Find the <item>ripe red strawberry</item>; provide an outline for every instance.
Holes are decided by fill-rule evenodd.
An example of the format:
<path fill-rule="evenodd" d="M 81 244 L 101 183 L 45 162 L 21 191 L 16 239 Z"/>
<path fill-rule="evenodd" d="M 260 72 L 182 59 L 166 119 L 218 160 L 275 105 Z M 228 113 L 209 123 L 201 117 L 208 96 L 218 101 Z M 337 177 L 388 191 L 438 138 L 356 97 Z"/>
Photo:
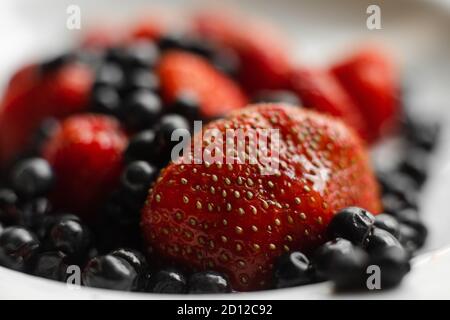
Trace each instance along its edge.
<path fill-rule="evenodd" d="M 370 135 L 370 140 L 374 141 L 385 133 L 391 131 L 395 127 L 400 111 L 400 105 L 398 101 L 399 89 L 399 76 L 391 57 L 379 48 L 373 47 L 367 47 L 344 61 L 335 65 L 331 69 L 334 74 L 351 97 L 361 112 L 364 116 L 369 127 Z"/>
<path fill-rule="evenodd" d="M 28 66 L 19 71 L 12 79 L 7 89 L 0 107 L 0 167 L 8 164 L 30 141 L 34 132 L 46 117 L 63 117 L 76 112 L 84 111 L 88 106 L 88 101 L 93 79 L 93 75 L 90 69 L 84 65 L 72 63 L 44 75 L 40 73 L 37 66 Z"/>
<path fill-rule="evenodd" d="M 240 72 L 238 76 L 239 80 L 246 89 L 251 93 L 264 89 L 279 89 L 284 88 L 287 82 L 287 77 L 290 67 L 286 46 L 282 40 L 282 38 L 275 30 L 259 21 L 249 21 L 248 17 L 245 20 L 237 15 L 228 15 L 221 13 L 208 12 L 203 14 L 199 14 L 194 20 L 194 29 L 200 34 L 218 43 L 235 51 L 240 59 Z"/>
<path fill-rule="evenodd" d="M 300 96 L 305 107 L 312 108 L 320 112 L 326 113 L 342 119 L 345 122 L 356 130 L 364 140 L 368 137 L 368 129 L 365 120 L 362 115 L 354 104 L 351 98 L 345 90 L 333 75 L 327 71 L 319 69 L 305 68 L 298 68 L 291 73 L 291 79 L 290 88 Z"/>
<path fill-rule="evenodd" d="M 72 212 L 83 215 L 87 219 L 94 219 L 88 214 L 95 213 L 99 206 L 117 185 L 123 164 L 122 154 L 127 145 L 127 138 L 117 121 L 113 118 L 106 116 L 84 114 L 71 116 L 62 122 L 60 126 L 45 145 L 43 151 L 43 155 L 49 162 L 55 171 L 56 183 L 51 199 L 58 208 L 70 210 Z"/>
<path fill-rule="evenodd" d="M 189 91 L 195 94 L 199 100 L 201 106 L 200 111 L 203 116 L 208 117 L 215 117 L 220 116 L 234 109 L 240 108 L 246 105 L 247 99 L 235 83 L 217 70 L 204 59 L 196 55 L 190 53 L 173 51 L 164 55 L 160 61 L 157 71 L 159 75 L 164 99 L 169 103 L 173 102 L 182 91 Z"/>
<path fill-rule="evenodd" d="M 225 272 L 229 277 L 234 289 L 245 291 L 267 288 L 270 283 L 274 260 L 286 251 L 295 250 L 309 251 L 326 240 L 325 230 L 330 220 L 338 210 L 351 205 L 363 207 L 376 214 L 381 210 L 377 184 L 370 166 L 367 153 L 357 135 L 342 122 L 334 118 L 308 110 L 272 104 L 252 106 L 232 113 L 229 118 L 212 122 L 204 128 L 218 130 L 223 135 L 227 129 L 247 128 L 280 129 L 279 171 L 271 175 L 262 175 L 260 171 L 268 159 L 258 158 L 258 164 L 223 164 L 225 159 L 209 164 L 181 164 L 183 157 L 169 165 L 163 172 L 149 194 L 141 219 L 142 228 L 150 250 L 159 257 L 192 269 L 211 269 Z M 202 148 L 211 150 L 207 143 Z M 270 143 L 267 149 L 272 150 Z"/>

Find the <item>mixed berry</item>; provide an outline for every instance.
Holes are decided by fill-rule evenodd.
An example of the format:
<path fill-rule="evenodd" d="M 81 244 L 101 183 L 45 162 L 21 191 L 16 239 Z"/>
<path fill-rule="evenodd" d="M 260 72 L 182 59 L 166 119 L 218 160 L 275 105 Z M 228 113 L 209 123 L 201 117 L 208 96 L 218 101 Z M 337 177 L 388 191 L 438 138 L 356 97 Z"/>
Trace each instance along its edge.
<path fill-rule="evenodd" d="M 288 56 L 289 49 L 267 26 L 251 21 L 244 31 L 236 22 L 240 18 L 216 13 L 203 13 L 190 18 L 189 27 L 180 32 L 151 20 L 141 23 L 120 39 L 112 33 L 93 32 L 85 38 L 80 48 L 46 61 L 25 66 L 11 78 L 0 108 L 0 266 L 58 281 L 67 281 L 69 265 L 82 269 L 82 285 L 117 290 L 163 293 L 220 293 L 292 287 L 329 280 L 340 290 L 366 289 L 367 269 L 374 265 L 381 268 L 381 288 L 396 287 L 410 270 L 410 260 L 425 243 L 428 231 L 421 220 L 417 198 L 427 179 L 427 163 L 439 137 L 439 126 L 416 121 L 401 108 L 399 73 L 390 57 L 378 47 L 368 47 L 330 67 L 316 68 L 293 65 Z M 225 163 L 223 150 L 213 150 L 218 162 L 185 163 L 187 154 L 173 160 L 172 152 L 180 140 L 173 141 L 172 134 L 182 128 L 180 139 L 196 142 L 203 136 L 195 132 L 195 120 L 204 121 L 203 130 L 211 129 L 223 134 L 230 129 L 277 129 L 280 133 L 280 152 L 265 155 L 280 165 L 272 174 L 262 174 L 262 163 Z M 396 169 L 376 173 L 372 168 L 368 148 L 390 134 L 404 135 L 405 153 Z M 209 143 L 199 142 L 202 153 L 211 151 Z"/>

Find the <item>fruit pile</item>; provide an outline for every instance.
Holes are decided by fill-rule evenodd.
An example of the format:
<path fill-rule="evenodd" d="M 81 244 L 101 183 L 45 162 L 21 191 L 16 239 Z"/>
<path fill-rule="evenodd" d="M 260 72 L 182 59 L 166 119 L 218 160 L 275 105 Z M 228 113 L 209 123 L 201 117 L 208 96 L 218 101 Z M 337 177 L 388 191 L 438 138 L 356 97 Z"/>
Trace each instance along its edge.
<path fill-rule="evenodd" d="M 110 289 L 164 293 L 218 293 L 290 287 L 327 280 L 332 280 L 338 289 L 364 288 L 367 267 L 376 264 L 382 269 L 382 288 L 396 286 L 409 271 L 411 256 L 424 244 L 427 232 L 418 214 L 417 196 L 427 177 L 426 162 L 437 141 L 439 128 L 404 116 L 399 99 L 399 74 L 389 56 L 379 48 L 369 47 L 330 67 L 316 68 L 293 65 L 289 58 L 289 48 L 267 26 L 251 20 L 243 31 L 238 17 L 208 12 L 191 17 L 187 27 L 177 30 L 149 19 L 134 27 L 125 35 L 95 31 L 87 35 L 78 49 L 40 63 L 30 64 L 22 68 L 11 78 L 0 106 L 0 266 L 59 281 L 67 281 L 69 265 L 77 265 L 82 269 L 82 285 Z M 277 129 L 280 133 L 280 153 L 265 155 L 280 166 L 270 175 L 261 174 L 263 163 L 227 163 L 222 150 L 214 151 L 216 162 L 186 163 L 187 154 L 173 160 L 172 151 L 179 141 L 171 139 L 176 129 L 189 142 L 192 133 L 194 142 L 204 137 L 193 126 L 196 119 L 208 123 L 203 127 L 223 134 L 229 129 Z M 374 174 L 367 149 L 393 131 L 404 133 L 408 151 L 398 169 Z M 201 152 L 212 151 L 211 146 L 201 141 Z M 263 32 L 265 39 L 254 36 Z"/>

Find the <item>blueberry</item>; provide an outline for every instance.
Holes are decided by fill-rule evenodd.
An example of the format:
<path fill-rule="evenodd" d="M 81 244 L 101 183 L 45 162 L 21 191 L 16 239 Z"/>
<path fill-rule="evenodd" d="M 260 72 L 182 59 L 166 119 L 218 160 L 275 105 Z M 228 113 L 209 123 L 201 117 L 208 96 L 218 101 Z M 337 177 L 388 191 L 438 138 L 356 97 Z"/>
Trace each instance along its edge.
<path fill-rule="evenodd" d="M 162 112 L 162 105 L 159 97 L 155 94 L 149 91 L 140 90 L 132 94 L 125 101 L 125 103 L 121 111 L 121 115 L 126 125 L 131 129 L 137 130 L 150 129 L 158 120 Z"/>
<path fill-rule="evenodd" d="M 316 269 L 317 277 L 320 279 L 324 279 L 331 280 L 338 290 L 360 288 L 364 282 L 364 276 L 368 260 L 368 256 L 366 252 L 360 248 L 354 245 L 350 242 L 340 238 L 325 244 L 317 250 L 314 256 L 314 262 Z"/>
<path fill-rule="evenodd" d="M 31 153 L 34 154 L 39 154 L 44 143 L 48 140 L 58 127 L 59 123 L 57 119 L 53 118 L 50 117 L 43 120 L 34 135 L 32 140 Z"/>
<path fill-rule="evenodd" d="M 49 237 L 50 245 L 53 249 L 61 251 L 68 255 L 71 258 L 77 259 L 85 256 L 91 244 L 91 235 L 87 227 L 80 223 L 79 221 L 70 219 L 62 219 L 54 224 L 49 233 Z"/>
<path fill-rule="evenodd" d="M 162 117 L 156 131 L 156 139 L 158 147 L 160 158 L 158 164 L 162 166 L 166 165 L 170 160 L 174 160 L 171 153 L 174 147 L 178 145 L 182 142 L 186 142 L 190 141 L 190 137 L 189 124 L 184 117 L 174 114 L 169 114 Z M 172 135 L 176 129 L 177 131 L 178 137 L 174 137 L 175 141 L 172 141 Z M 174 157 L 178 156 L 178 154 L 174 154 Z"/>
<path fill-rule="evenodd" d="M 229 49 L 225 49 L 221 48 L 221 49 L 215 52 L 211 58 L 212 63 L 215 67 L 217 69 L 230 77 L 234 78 L 238 76 L 240 67 L 240 60 L 237 54 L 233 50 Z"/>
<path fill-rule="evenodd" d="M 408 200 L 404 198 L 404 197 L 394 193 L 390 193 L 392 194 L 387 194 L 382 197 L 382 200 L 385 213 L 392 215 L 395 215 L 395 213 L 401 211 L 405 209 L 417 209 L 418 207 L 417 200 L 413 198 L 412 198 Z"/>
<path fill-rule="evenodd" d="M 65 281 L 67 274 L 67 267 L 68 267 L 66 255 L 58 250 L 54 252 L 47 252 L 40 254 L 38 254 L 35 260 L 33 270 L 33 274 L 37 276 L 53 280 L 60 281 Z"/>
<path fill-rule="evenodd" d="M 144 161 L 135 161 L 128 164 L 123 173 L 121 178 L 121 182 L 124 188 L 132 194 L 137 196 L 138 198 L 145 197 L 147 193 L 149 188 L 156 178 L 158 173 L 157 169 Z"/>
<path fill-rule="evenodd" d="M 187 281 L 184 275 L 180 272 L 174 269 L 163 269 L 151 275 L 147 286 L 146 291 L 156 293 L 177 294 L 181 294 L 186 293 L 187 289 Z"/>
<path fill-rule="evenodd" d="M 393 193 L 407 200 L 411 198 L 411 196 L 414 197 L 416 196 L 418 186 L 416 182 L 409 176 L 398 170 L 390 170 L 392 171 L 378 172 L 377 177 L 382 189 L 383 194 L 389 194 Z"/>
<path fill-rule="evenodd" d="M 188 284 L 189 289 L 189 293 L 197 294 L 214 293 L 226 293 L 231 291 L 228 279 L 222 274 L 217 272 L 211 271 L 205 271 L 192 274 L 189 279 Z"/>
<path fill-rule="evenodd" d="M 409 256 L 408 252 L 401 247 L 395 246 L 391 246 L 376 251 L 371 254 L 369 265 L 374 265 L 379 267 L 381 272 L 381 289 L 391 288 L 398 285 L 402 280 L 406 274 L 410 272 L 411 266 L 410 268 Z"/>
<path fill-rule="evenodd" d="M 407 175 L 416 182 L 417 186 L 421 187 L 426 181 L 428 177 L 428 166 L 429 156 L 426 152 L 419 150 L 411 150 L 407 152 L 407 157 L 400 163 L 399 168 L 400 171 Z"/>
<path fill-rule="evenodd" d="M 299 286 L 310 283 L 312 282 L 311 273 L 311 267 L 310 263 L 308 259 L 305 255 L 300 252 L 293 252 L 282 255 L 277 261 L 275 266 L 274 279 L 274 283 L 276 288 L 283 288 Z"/>
<path fill-rule="evenodd" d="M 160 89 L 159 88 L 160 84 L 159 79 L 155 73 L 153 73 L 146 69 L 138 69 L 131 71 L 127 77 L 127 89 L 126 87 L 127 92 L 130 92 L 138 90 L 146 90 L 156 92 Z"/>
<path fill-rule="evenodd" d="M 441 127 L 439 123 L 425 122 L 421 122 L 416 120 L 412 120 L 410 116 L 406 121 L 406 132 L 408 140 L 414 145 L 428 151 L 434 150 L 438 142 L 441 130 Z"/>
<path fill-rule="evenodd" d="M 19 271 L 26 271 L 39 249 L 40 248 L 40 244 L 37 238 L 33 233 L 22 227 L 9 227 L 4 229 L 0 237 L 0 265 Z"/>
<path fill-rule="evenodd" d="M 159 58 L 159 51 L 157 47 L 151 42 L 142 40 L 131 44 L 131 45 L 127 46 L 126 51 L 127 59 L 130 67 L 139 67 L 150 68 L 155 65 Z"/>
<path fill-rule="evenodd" d="M 137 289 L 138 274 L 130 263 L 122 258 L 111 255 L 106 255 L 93 258 L 87 264 L 83 271 L 82 278 L 85 286 L 116 290 L 131 291 Z"/>
<path fill-rule="evenodd" d="M 118 89 L 122 88 L 124 84 L 125 80 L 125 75 L 119 64 L 109 62 L 102 65 L 97 72 L 94 87 L 101 86 L 105 86 L 112 87 Z"/>
<path fill-rule="evenodd" d="M 139 160 L 143 160 L 148 162 L 152 162 L 157 157 L 156 144 L 155 134 L 153 130 L 146 130 L 140 132 L 132 137 L 125 152 L 125 157 L 128 162 Z"/>
<path fill-rule="evenodd" d="M 19 200 L 17 195 L 13 190 L 9 189 L 0 189 L 0 220 L 6 222 L 4 221 L 8 222 L 15 219 L 17 215 L 18 211 L 17 205 Z"/>
<path fill-rule="evenodd" d="M 119 109 L 121 103 L 121 99 L 117 89 L 111 86 L 103 85 L 99 85 L 94 88 L 92 94 L 92 110 L 99 113 L 111 115 L 118 115 Z"/>
<path fill-rule="evenodd" d="M 46 160 L 39 158 L 30 158 L 19 163 L 13 168 L 12 177 L 12 183 L 15 191 L 24 196 L 31 197 L 42 196 L 49 192 L 54 182 L 54 176 L 53 171 L 50 165 Z"/>
<path fill-rule="evenodd" d="M 39 69 L 42 74 L 44 74 L 55 71 L 59 69 L 68 63 L 74 60 L 75 57 L 74 57 L 73 53 L 65 53 L 50 58 L 46 60 L 40 64 Z"/>
<path fill-rule="evenodd" d="M 375 217 L 375 221 L 374 226 L 381 229 L 385 230 L 390 233 L 398 239 L 400 234 L 400 225 L 397 219 L 394 217 L 390 215 L 386 214 L 380 214 Z"/>
<path fill-rule="evenodd" d="M 399 236 L 399 240 L 402 245 L 408 252 L 412 254 L 416 251 L 423 246 L 426 240 L 417 230 L 410 226 L 406 224 L 400 224 Z"/>
<path fill-rule="evenodd" d="M 338 287 L 358 285 L 361 279 L 361 275 L 368 260 L 367 254 L 361 249 L 355 246 L 349 241 L 345 239 L 340 238 L 327 242 L 317 249 L 314 255 L 314 266 L 318 277 L 322 279 L 332 279 Z"/>
<path fill-rule="evenodd" d="M 123 248 L 119 248 L 110 253 L 112 254 L 111 255 L 121 258 L 125 260 L 133 266 L 138 275 L 143 276 L 147 273 L 148 269 L 148 266 L 147 261 L 143 254 L 136 250 Z"/>
<path fill-rule="evenodd" d="M 331 238 L 343 238 L 349 240 L 357 245 L 361 245 L 371 231 L 374 223 L 374 218 L 372 214 L 361 208 L 355 207 L 350 207 L 342 210 L 335 215 L 328 226 L 328 233 Z"/>
<path fill-rule="evenodd" d="M 53 216 L 51 216 L 52 211 L 52 207 L 50 201 L 46 198 L 38 198 L 27 202 L 23 204 L 19 214 L 17 223 L 33 231 L 37 235 L 39 239 L 43 239 L 47 232 L 48 224 L 53 220 Z"/>
<path fill-rule="evenodd" d="M 298 96 L 294 93 L 290 91 L 282 90 L 264 90 L 257 93 L 253 100 L 254 103 L 284 103 L 289 104 L 295 106 L 300 106 L 301 102 Z"/>
<path fill-rule="evenodd" d="M 367 237 L 365 245 L 366 250 L 370 253 L 387 247 L 402 247 L 400 243 L 394 235 L 385 230 L 378 228 L 374 228 L 369 236 Z"/>
<path fill-rule="evenodd" d="M 175 101 L 172 106 L 172 111 L 183 116 L 187 119 L 191 120 L 191 121 L 200 119 L 200 105 L 199 100 L 195 93 L 188 91 L 183 91 L 177 95 Z"/>

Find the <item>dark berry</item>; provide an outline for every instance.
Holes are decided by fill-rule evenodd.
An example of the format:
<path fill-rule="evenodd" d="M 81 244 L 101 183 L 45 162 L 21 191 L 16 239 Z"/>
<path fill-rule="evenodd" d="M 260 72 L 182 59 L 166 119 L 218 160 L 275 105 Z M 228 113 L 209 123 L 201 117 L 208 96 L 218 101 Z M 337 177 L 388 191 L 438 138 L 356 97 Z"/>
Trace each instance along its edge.
<path fill-rule="evenodd" d="M 221 49 L 215 52 L 211 59 L 212 63 L 217 69 L 230 77 L 234 78 L 238 76 L 239 71 L 240 67 L 240 60 L 237 54 L 233 50 L 229 49 L 225 49 L 221 48 Z"/>
<path fill-rule="evenodd" d="M 426 240 L 418 231 L 409 225 L 405 224 L 400 224 L 399 236 L 399 240 L 402 245 L 408 252 L 412 254 L 413 253 L 423 246 Z"/>
<path fill-rule="evenodd" d="M 380 268 L 381 284 L 381 289 L 391 288 L 399 284 L 404 277 L 410 270 L 409 254 L 401 247 L 396 246 L 392 246 L 379 250 L 377 250 L 371 254 L 370 260 L 369 264 L 377 266 Z"/>
<path fill-rule="evenodd" d="M 126 53 L 129 67 L 139 67 L 150 68 L 155 65 L 159 58 L 159 51 L 157 47 L 151 42 L 142 40 L 143 41 L 138 41 L 133 43 L 126 48 Z"/>
<path fill-rule="evenodd" d="M 172 106 L 172 111 L 183 116 L 187 119 L 191 120 L 191 121 L 200 119 L 200 106 L 198 98 L 193 92 L 188 91 L 184 91 L 177 95 L 176 99 Z"/>
<path fill-rule="evenodd" d="M 192 274 L 189 279 L 188 284 L 189 289 L 189 293 L 197 294 L 216 293 L 226 293 L 231 291 L 228 279 L 224 275 L 217 272 L 209 271 L 205 271 Z"/>
<path fill-rule="evenodd" d="M 131 72 L 127 77 L 127 81 L 126 88 L 127 92 L 130 92 L 138 90 L 146 90 L 150 91 L 157 92 L 160 84 L 159 79 L 156 74 L 151 72 L 147 69 L 136 69 Z"/>
<path fill-rule="evenodd" d="M 137 289 L 138 274 L 130 263 L 122 258 L 111 255 L 106 255 L 93 258 L 87 264 L 83 271 L 82 278 L 85 286 L 116 290 L 131 291 Z"/>
<path fill-rule="evenodd" d="M 390 233 L 398 239 L 399 238 L 400 230 L 400 225 L 397 219 L 394 217 L 390 215 L 386 214 L 380 214 L 375 217 L 375 221 L 374 226 L 381 229 L 385 230 Z"/>
<path fill-rule="evenodd" d="M 46 118 L 45 121 L 44 119 L 34 135 L 32 143 L 32 151 L 31 149 L 32 154 L 37 154 L 41 152 L 42 145 L 43 145 L 59 126 L 59 123 L 57 119 L 53 118 Z"/>
<path fill-rule="evenodd" d="M 357 245 L 361 245 L 371 231 L 374 223 L 374 218 L 372 214 L 361 208 L 355 207 L 350 207 L 342 210 L 335 215 L 328 226 L 328 233 L 331 238 L 343 238 L 349 240 Z"/>
<path fill-rule="evenodd" d="M 437 123 L 431 123 L 422 122 L 414 120 L 410 117 L 406 121 L 406 132 L 408 140 L 414 145 L 428 151 L 434 150 L 438 142 L 441 130 L 441 126 Z"/>
<path fill-rule="evenodd" d="M 186 293 L 187 289 L 187 281 L 184 275 L 180 272 L 174 269 L 163 269 L 151 275 L 147 286 L 146 291 L 156 293 L 177 294 L 181 294 Z"/>
<path fill-rule="evenodd" d="M 91 243 L 91 235 L 87 227 L 82 224 L 78 221 L 70 219 L 62 219 L 53 225 L 49 234 L 50 244 L 53 249 L 61 251 L 65 253 L 70 257 L 76 259 L 85 256 Z"/>
<path fill-rule="evenodd" d="M 390 193 L 392 194 L 386 194 L 382 197 L 382 201 L 385 213 L 393 215 L 397 212 L 401 211 L 405 209 L 417 209 L 418 207 L 417 200 L 412 198 L 408 200 L 404 198 L 404 197 L 394 193 Z"/>
<path fill-rule="evenodd" d="M 4 229 L 0 237 L 0 265 L 19 271 L 26 271 L 41 246 L 37 238 L 33 233 L 22 227 L 9 227 Z"/>
<path fill-rule="evenodd" d="M 0 220 L 4 222 L 8 222 L 13 221 L 16 219 L 18 212 L 18 207 L 17 209 L 18 201 L 18 197 L 16 193 L 12 190 L 10 189 L 0 189 Z"/>
<path fill-rule="evenodd" d="M 130 249 L 121 248 L 111 252 L 111 255 L 121 258 L 125 260 L 133 266 L 137 273 L 137 274 L 142 276 L 146 274 L 148 270 L 148 266 L 146 258 L 144 257 L 142 253 L 141 253 L 136 250 Z"/>
<path fill-rule="evenodd" d="M 175 146 L 182 146 L 182 143 L 190 141 L 190 130 L 189 124 L 184 117 L 174 114 L 169 114 L 162 117 L 158 126 L 156 130 L 156 139 L 160 157 L 158 163 L 161 167 L 165 165 L 171 160 L 175 160 L 179 155 L 176 151 L 178 150 L 173 150 Z M 172 156 L 172 151 L 175 153 Z M 174 135 L 172 138 L 172 133 Z"/>
<path fill-rule="evenodd" d="M 158 120 L 162 112 L 162 105 L 158 96 L 150 91 L 141 90 L 134 93 L 126 99 L 121 111 L 121 115 L 128 128 L 136 130 L 150 129 Z"/>
<path fill-rule="evenodd" d="M 406 203 L 410 202 L 414 204 L 417 196 L 417 192 L 418 186 L 415 180 L 400 171 L 396 170 L 397 171 L 391 171 L 381 172 L 377 174 L 378 181 L 379 181 L 383 191 L 383 195 L 388 195 L 393 194 L 399 198 L 403 199 Z"/>
<path fill-rule="evenodd" d="M 157 155 L 155 138 L 155 134 L 153 130 L 146 130 L 140 132 L 132 137 L 127 148 L 125 152 L 125 157 L 128 162 L 139 160 L 143 160 L 151 162 L 155 159 Z"/>
<path fill-rule="evenodd" d="M 135 161 L 128 164 L 123 173 L 121 178 L 121 182 L 124 188 L 132 194 L 138 197 L 145 196 L 152 183 L 156 178 L 158 173 L 157 169 L 144 161 Z"/>
<path fill-rule="evenodd" d="M 52 211 L 52 207 L 50 201 L 46 198 L 37 198 L 24 203 L 21 209 L 19 214 L 17 223 L 33 231 L 37 235 L 39 239 L 43 239 L 47 233 L 49 224 L 51 223 L 54 217 L 51 215 Z"/>
<path fill-rule="evenodd" d="M 38 254 L 35 260 L 33 270 L 33 274 L 37 276 L 53 280 L 60 281 L 65 281 L 67 274 L 66 275 L 68 265 L 66 261 L 66 255 L 58 250 L 54 252 L 47 252 L 40 254 Z"/>
<path fill-rule="evenodd" d="M 426 181 L 428 177 L 428 167 L 429 155 L 425 151 L 417 150 L 411 150 L 407 152 L 407 157 L 401 162 L 399 166 L 399 170 L 414 180 L 419 187 L 423 185 Z"/>
<path fill-rule="evenodd" d="M 68 63 L 74 60 L 75 57 L 73 53 L 64 53 L 46 60 L 40 64 L 39 68 L 41 73 L 44 74 L 55 71 L 62 67 Z"/>
<path fill-rule="evenodd" d="M 105 86 L 112 87 L 118 89 L 122 88 L 124 84 L 125 80 L 124 73 L 119 64 L 113 63 L 106 63 L 101 66 L 97 72 L 95 82 L 95 87 L 100 86 Z"/>
<path fill-rule="evenodd" d="M 93 112 L 111 115 L 118 115 L 119 109 L 121 102 L 120 96 L 116 88 L 111 86 L 103 85 L 99 85 L 94 88 L 92 94 L 92 108 Z"/>
<path fill-rule="evenodd" d="M 379 228 L 374 228 L 369 236 L 367 237 L 365 245 L 366 250 L 370 253 L 388 247 L 401 247 L 400 243 L 396 237 L 387 231 Z"/>
<path fill-rule="evenodd" d="M 300 252 L 292 252 L 284 255 L 279 258 L 275 266 L 274 279 L 274 284 L 276 288 L 283 288 L 299 286 L 310 283 L 312 282 L 311 273 L 311 268 L 310 263 L 308 259 L 305 255 Z"/>
<path fill-rule="evenodd" d="M 280 90 L 264 90 L 257 93 L 255 97 L 253 98 L 253 102 L 258 103 L 284 103 L 289 104 L 295 106 L 301 106 L 301 102 L 298 96 L 294 93 L 290 91 Z"/>
<path fill-rule="evenodd" d="M 335 240 L 327 242 L 317 249 L 314 255 L 314 266 L 318 277 L 322 279 L 332 279 L 339 287 L 343 287 L 346 283 L 350 286 L 360 281 L 362 272 L 368 260 L 367 254 L 361 249 L 355 246 L 349 241 L 345 239 L 339 238 Z"/>
<path fill-rule="evenodd" d="M 12 177 L 12 183 L 15 191 L 24 196 L 31 197 L 42 196 L 49 192 L 54 182 L 54 176 L 53 171 L 50 165 L 46 160 L 39 158 L 33 158 L 22 161 L 13 168 Z"/>

